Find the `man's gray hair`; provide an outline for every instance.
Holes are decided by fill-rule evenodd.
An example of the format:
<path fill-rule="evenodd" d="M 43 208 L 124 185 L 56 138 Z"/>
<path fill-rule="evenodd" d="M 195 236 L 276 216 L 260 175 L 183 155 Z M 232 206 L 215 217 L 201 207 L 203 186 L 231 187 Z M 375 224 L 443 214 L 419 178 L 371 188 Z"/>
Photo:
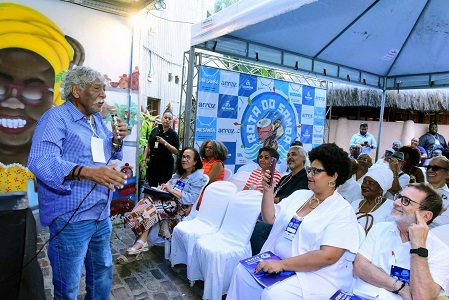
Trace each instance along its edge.
<path fill-rule="evenodd" d="M 63 77 L 61 85 L 61 92 L 63 100 L 71 100 L 72 97 L 71 88 L 74 85 L 79 88 L 84 89 L 87 84 L 91 84 L 98 78 L 103 85 L 105 81 L 101 73 L 88 67 L 75 67 L 75 68 L 66 72 Z"/>
<path fill-rule="evenodd" d="M 291 146 L 290 149 L 294 148 L 297 149 L 298 149 L 299 154 L 304 157 L 307 157 L 307 152 L 304 148 L 300 146 L 294 145 L 295 146 Z"/>

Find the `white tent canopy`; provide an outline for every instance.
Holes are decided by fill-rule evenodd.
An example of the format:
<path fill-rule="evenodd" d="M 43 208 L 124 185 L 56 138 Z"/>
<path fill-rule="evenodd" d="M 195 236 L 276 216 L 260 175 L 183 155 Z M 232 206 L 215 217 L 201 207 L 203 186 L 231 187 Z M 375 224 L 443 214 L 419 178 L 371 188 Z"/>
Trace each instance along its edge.
<path fill-rule="evenodd" d="M 191 45 L 220 53 L 288 68 L 334 79 L 343 80 L 385 90 L 445 87 L 449 87 L 449 6 L 447 0 L 278 0 L 242 0 L 237 3 L 217 13 L 203 22 L 193 25 Z"/>

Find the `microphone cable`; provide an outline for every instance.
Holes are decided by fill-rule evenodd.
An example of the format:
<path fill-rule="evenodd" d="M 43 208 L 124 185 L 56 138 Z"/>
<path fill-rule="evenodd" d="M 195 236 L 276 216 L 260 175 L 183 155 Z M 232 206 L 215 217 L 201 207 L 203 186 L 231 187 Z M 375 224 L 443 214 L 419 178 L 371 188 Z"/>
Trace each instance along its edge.
<path fill-rule="evenodd" d="M 42 251 L 46 245 L 60 234 L 69 224 L 72 219 L 80 208 L 83 203 L 96 187 L 98 183 L 95 183 L 91 189 L 85 196 L 81 201 L 72 214 L 66 223 L 54 236 L 47 240 L 32 258 L 22 267 L 15 272 L 14 272 L 2 279 L 0 279 L 0 284 L 2 284 L 8 280 L 12 277 L 15 276 L 21 272 L 26 268 L 27 268 L 30 263 L 33 262 Z M 119 150 L 114 150 L 114 151 L 111 156 L 106 163 L 106 167 L 108 165 L 111 160 L 113 156 Z"/>

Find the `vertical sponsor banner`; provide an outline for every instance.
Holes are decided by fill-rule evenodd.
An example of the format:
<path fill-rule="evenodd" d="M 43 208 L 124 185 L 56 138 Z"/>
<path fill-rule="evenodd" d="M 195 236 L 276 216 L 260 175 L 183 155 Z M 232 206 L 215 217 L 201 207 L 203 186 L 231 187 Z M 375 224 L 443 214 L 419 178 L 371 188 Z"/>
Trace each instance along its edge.
<path fill-rule="evenodd" d="M 258 150 L 264 146 L 271 146 L 279 152 L 281 161 L 286 159 L 290 144 L 296 140 L 302 141 L 306 149 L 310 150 L 323 142 L 326 105 L 326 91 L 320 89 L 289 82 L 202 66 L 200 69 L 195 136 L 195 146 L 199 148 L 202 142 L 209 138 L 216 139 L 224 143 L 228 149 L 229 155 L 225 163 L 228 168 L 235 171 L 242 165 L 257 162 Z"/>

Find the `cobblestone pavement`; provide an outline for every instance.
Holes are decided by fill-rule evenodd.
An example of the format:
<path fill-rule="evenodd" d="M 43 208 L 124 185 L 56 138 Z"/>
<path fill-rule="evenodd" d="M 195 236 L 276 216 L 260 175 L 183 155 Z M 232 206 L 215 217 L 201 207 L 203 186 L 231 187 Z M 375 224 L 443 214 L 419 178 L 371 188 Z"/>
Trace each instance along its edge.
<path fill-rule="evenodd" d="M 164 259 L 164 246 L 162 244 L 151 247 L 149 251 L 143 253 L 142 260 L 134 261 L 126 265 L 122 265 L 114 264 L 113 279 L 113 284 L 110 295 L 110 300 L 143 299 L 147 299 L 162 300 L 201 299 L 203 291 L 203 281 L 197 281 L 193 287 L 191 287 L 186 276 L 186 265 L 178 265 L 172 268 L 170 262 Z M 111 248 L 114 262 L 134 241 L 134 235 L 130 229 L 126 228 L 122 225 L 114 225 L 111 240 Z M 43 273 L 45 291 L 48 299 L 53 299 L 52 275 L 47 253 L 48 244 L 44 249 L 38 256 L 39 263 Z M 48 232 L 38 235 L 38 249 L 40 249 L 45 241 L 49 238 Z M 85 291 L 84 273 L 80 283 L 80 288 L 78 299 L 84 299 Z"/>

